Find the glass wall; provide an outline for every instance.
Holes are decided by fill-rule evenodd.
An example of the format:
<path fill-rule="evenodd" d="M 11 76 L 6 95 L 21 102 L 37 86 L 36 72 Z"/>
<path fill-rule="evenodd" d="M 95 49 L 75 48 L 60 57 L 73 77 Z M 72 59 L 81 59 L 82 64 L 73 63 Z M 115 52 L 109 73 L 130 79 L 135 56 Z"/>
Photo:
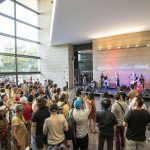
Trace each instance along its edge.
<path fill-rule="evenodd" d="M 39 36 L 39 30 L 40 30 L 38 22 L 39 18 L 38 5 L 38 0 L 4 0 L 0 5 L 0 59 L 0 76 L 2 77 L 9 76 L 13 76 L 16 81 L 14 82 L 18 83 L 18 79 L 21 80 L 20 78 L 26 76 L 26 77 L 31 76 L 36 74 L 36 75 L 40 74 L 39 61 L 40 59 L 38 51 L 39 49 L 39 43 L 40 45 L 38 34 Z"/>
<path fill-rule="evenodd" d="M 15 72 L 15 57 L 10 56 L 6 56 L 0 55 L 0 72 Z"/>

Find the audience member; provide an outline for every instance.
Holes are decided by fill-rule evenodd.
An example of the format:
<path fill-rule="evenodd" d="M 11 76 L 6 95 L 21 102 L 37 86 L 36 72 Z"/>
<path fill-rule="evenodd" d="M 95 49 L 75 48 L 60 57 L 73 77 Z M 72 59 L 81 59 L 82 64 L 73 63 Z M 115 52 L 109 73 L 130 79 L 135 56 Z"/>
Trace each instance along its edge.
<path fill-rule="evenodd" d="M 120 92 L 117 92 L 117 94 L 116 92 L 114 96 L 115 100 L 115 101 L 112 106 L 111 110 L 112 114 L 113 112 L 118 122 L 117 126 L 116 127 L 115 136 L 115 140 L 116 150 L 124 150 L 125 144 L 124 129 L 123 124 L 125 113 L 127 109 L 127 103 L 124 101 L 120 99 Z"/>
<path fill-rule="evenodd" d="M 105 139 L 107 142 L 107 149 L 109 150 L 113 150 L 113 146 L 114 130 L 115 128 L 118 123 L 116 118 L 114 114 L 110 111 L 111 101 L 110 99 L 104 98 L 101 103 L 102 107 L 102 111 L 97 111 L 96 114 L 96 122 L 99 129 L 98 144 L 98 150 L 103 150 L 104 148 Z"/>
<path fill-rule="evenodd" d="M 145 146 L 146 134 L 145 136 L 146 128 L 147 124 L 150 128 L 150 115 L 148 111 L 144 109 L 141 108 L 143 104 L 143 102 L 141 98 L 139 97 L 135 97 L 135 105 L 133 110 L 128 111 L 126 115 L 125 114 L 124 124 L 127 128 L 126 134 L 127 142 L 127 149 L 132 150 L 143 150 Z"/>

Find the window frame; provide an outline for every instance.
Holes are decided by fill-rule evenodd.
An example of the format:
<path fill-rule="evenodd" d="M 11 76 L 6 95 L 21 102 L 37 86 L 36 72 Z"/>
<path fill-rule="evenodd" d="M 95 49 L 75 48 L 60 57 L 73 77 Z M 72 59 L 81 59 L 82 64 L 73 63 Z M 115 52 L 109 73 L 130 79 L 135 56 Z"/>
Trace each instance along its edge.
<path fill-rule="evenodd" d="M 32 27 L 38 30 L 38 34 L 39 36 L 40 27 L 38 26 L 36 26 L 22 20 L 17 19 L 16 16 L 16 5 L 19 5 L 26 9 L 31 10 L 29 11 L 33 12 L 38 15 L 38 19 L 40 14 L 40 13 L 19 2 L 15 0 L 9 0 L 13 2 L 14 2 L 14 17 L 8 15 L 0 12 L 0 16 L 2 16 L 6 18 L 10 19 L 14 21 L 14 35 L 12 35 L 0 32 L 0 35 L 5 37 L 9 37 L 14 39 L 15 51 L 15 53 L 10 53 L 0 52 L 0 55 L 3 56 L 10 56 L 15 57 L 15 72 L 0 72 L 0 75 L 15 75 L 16 77 L 16 82 L 18 86 L 18 75 L 28 75 L 37 74 L 41 74 L 41 72 L 40 71 L 34 72 L 19 72 L 18 69 L 17 61 L 18 63 L 18 58 L 26 58 L 39 59 L 40 61 L 40 57 L 36 56 L 32 56 L 28 55 L 17 54 L 17 42 L 18 38 L 20 40 L 29 42 L 39 44 L 39 45 L 42 44 L 38 41 L 35 41 L 30 39 L 19 37 L 17 37 L 17 25 L 16 27 L 17 22 L 21 23 L 30 27 Z"/>

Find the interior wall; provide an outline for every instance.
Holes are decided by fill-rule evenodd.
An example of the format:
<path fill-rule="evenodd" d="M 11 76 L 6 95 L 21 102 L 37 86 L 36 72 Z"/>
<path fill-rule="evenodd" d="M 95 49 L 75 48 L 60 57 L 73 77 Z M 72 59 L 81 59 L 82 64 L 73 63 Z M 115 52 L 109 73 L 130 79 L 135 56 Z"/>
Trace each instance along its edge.
<path fill-rule="evenodd" d="M 63 45 L 55 46 L 50 46 L 50 31 L 51 19 L 52 9 L 52 5 L 50 0 L 40 0 L 40 9 L 39 7 L 40 13 L 40 17 L 39 21 L 40 27 L 40 34 L 39 36 L 41 44 L 40 45 L 40 56 L 41 60 L 40 60 L 41 80 L 43 81 L 46 79 L 50 79 L 54 81 L 54 83 L 56 83 L 59 85 L 57 86 L 63 88 L 61 87 L 65 86 L 66 80 L 69 84 L 70 89 L 72 87 L 73 79 L 72 74 L 73 76 L 73 68 L 70 62 L 73 55 L 73 50 L 72 46 L 67 44 Z"/>
<path fill-rule="evenodd" d="M 133 33 L 110 37 L 93 40 L 93 79 L 98 83 L 100 83 L 100 75 L 101 73 L 108 74 L 108 78 L 110 79 L 110 83 L 113 84 L 115 83 L 115 72 L 119 73 L 121 83 L 122 85 L 126 85 L 128 86 L 130 82 L 130 77 L 131 73 L 135 72 L 139 78 L 140 74 L 144 74 L 145 82 L 145 88 L 150 88 L 150 48 L 148 44 L 149 44 L 150 40 L 150 31 L 146 31 L 146 32 Z"/>

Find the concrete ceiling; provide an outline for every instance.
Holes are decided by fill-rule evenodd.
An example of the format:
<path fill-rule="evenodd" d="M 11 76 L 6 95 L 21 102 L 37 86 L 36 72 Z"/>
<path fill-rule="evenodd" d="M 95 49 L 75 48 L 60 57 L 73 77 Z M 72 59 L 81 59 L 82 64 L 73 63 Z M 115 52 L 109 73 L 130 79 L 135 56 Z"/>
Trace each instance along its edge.
<path fill-rule="evenodd" d="M 55 8 L 53 16 L 51 38 L 51 45 L 56 45 L 68 43 L 76 44 L 77 43 L 85 43 L 94 39 L 109 36 L 142 31 L 150 30 L 150 0 L 56 0 L 56 6 L 54 1 L 53 5 Z"/>

